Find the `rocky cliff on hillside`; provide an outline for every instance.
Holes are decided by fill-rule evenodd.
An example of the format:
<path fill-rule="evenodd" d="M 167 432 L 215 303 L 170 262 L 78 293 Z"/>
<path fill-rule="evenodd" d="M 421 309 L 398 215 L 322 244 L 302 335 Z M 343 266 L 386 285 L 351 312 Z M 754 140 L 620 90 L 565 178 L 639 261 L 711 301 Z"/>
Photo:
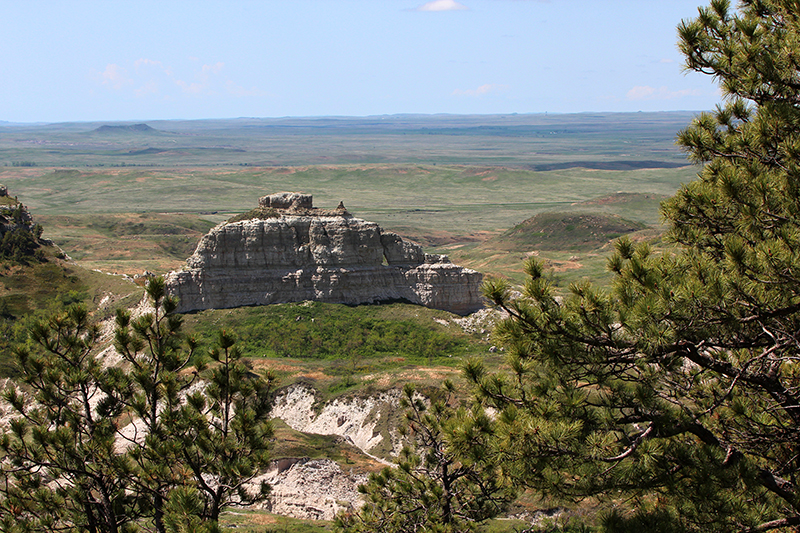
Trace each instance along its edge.
<path fill-rule="evenodd" d="M 397 456 L 404 445 L 401 437 L 395 429 L 400 425 L 403 411 L 400 406 L 401 391 L 397 389 L 381 392 L 370 396 L 347 398 L 338 398 L 326 404 L 321 408 L 314 408 L 316 401 L 316 393 L 312 387 L 302 384 L 295 384 L 282 391 L 275 399 L 271 416 L 282 420 L 292 429 L 305 433 L 339 436 L 377 461 L 384 462 Z"/>
<path fill-rule="evenodd" d="M 42 254 L 40 246 L 47 243 L 41 239 L 43 228 L 39 225 L 33 223 L 33 219 L 27 208 L 14 197 L 9 196 L 7 188 L 0 184 L 0 258 L 7 259 L 20 263 L 26 263 L 38 254 Z M 39 260 L 43 260 L 44 255 L 38 255 Z"/>
<path fill-rule="evenodd" d="M 311 196 L 294 193 L 281 193 L 261 198 L 258 207 L 249 213 L 217 226 L 204 236 L 183 270 L 167 275 L 167 289 L 180 300 L 180 312 L 309 300 L 349 304 L 358 304 L 400 300 L 466 315 L 482 307 L 480 288 L 481 273 L 451 264 L 446 256 L 427 254 L 417 245 L 403 240 L 396 234 L 384 231 L 375 223 L 352 217 L 341 203 L 337 209 L 327 210 L 313 208 Z"/>

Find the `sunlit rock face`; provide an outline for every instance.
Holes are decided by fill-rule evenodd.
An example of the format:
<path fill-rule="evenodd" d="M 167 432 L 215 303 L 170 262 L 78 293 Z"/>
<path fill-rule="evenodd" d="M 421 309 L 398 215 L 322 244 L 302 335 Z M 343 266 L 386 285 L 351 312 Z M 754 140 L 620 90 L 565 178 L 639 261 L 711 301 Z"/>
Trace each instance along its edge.
<path fill-rule="evenodd" d="M 203 237 L 183 270 L 167 275 L 167 289 L 180 300 L 180 312 L 311 300 L 335 303 L 358 304 L 400 300 L 460 314 L 468 314 L 483 307 L 480 289 L 482 275 L 478 272 L 452 264 L 446 256 L 427 254 L 418 245 L 403 240 L 396 234 L 384 231 L 375 223 L 352 217 L 341 204 L 336 210 L 313 209 L 311 196 L 297 193 L 281 193 L 261 198 L 252 218 L 220 224 Z"/>

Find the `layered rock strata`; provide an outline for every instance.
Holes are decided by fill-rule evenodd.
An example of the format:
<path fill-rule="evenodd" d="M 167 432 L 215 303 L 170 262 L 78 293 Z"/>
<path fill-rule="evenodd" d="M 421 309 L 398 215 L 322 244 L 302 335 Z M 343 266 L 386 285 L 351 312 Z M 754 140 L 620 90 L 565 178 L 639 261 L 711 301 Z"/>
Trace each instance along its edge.
<path fill-rule="evenodd" d="M 168 291 L 180 299 L 180 312 L 213 308 L 225 308 L 311 300 L 355 305 L 400 300 L 461 314 L 468 314 L 482 307 L 480 287 L 482 275 L 476 271 L 453 265 L 446 256 L 427 254 L 417 245 L 403 240 L 396 234 L 384 231 L 375 223 L 352 217 L 342 205 L 333 210 L 319 210 L 311 206 L 311 196 L 294 193 L 281 193 L 261 198 L 252 218 L 220 224 L 203 237 L 184 268 L 167 276 Z"/>

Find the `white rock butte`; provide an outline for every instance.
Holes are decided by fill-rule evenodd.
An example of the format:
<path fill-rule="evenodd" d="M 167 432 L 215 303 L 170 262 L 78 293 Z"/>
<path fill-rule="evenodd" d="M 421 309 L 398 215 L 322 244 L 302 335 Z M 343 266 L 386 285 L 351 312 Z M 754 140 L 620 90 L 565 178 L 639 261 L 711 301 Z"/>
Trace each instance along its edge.
<path fill-rule="evenodd" d="M 352 217 L 341 203 L 335 211 L 313 208 L 311 195 L 295 193 L 279 193 L 259 199 L 259 208 L 217 226 L 204 236 L 182 270 L 169 273 L 166 278 L 168 291 L 179 298 L 179 312 L 311 300 L 352 305 L 400 300 L 465 315 L 484 307 L 480 290 L 482 273 L 452 264 L 446 256 L 427 254 L 416 244 L 402 240 L 398 235 L 384 231 L 375 223 Z"/>

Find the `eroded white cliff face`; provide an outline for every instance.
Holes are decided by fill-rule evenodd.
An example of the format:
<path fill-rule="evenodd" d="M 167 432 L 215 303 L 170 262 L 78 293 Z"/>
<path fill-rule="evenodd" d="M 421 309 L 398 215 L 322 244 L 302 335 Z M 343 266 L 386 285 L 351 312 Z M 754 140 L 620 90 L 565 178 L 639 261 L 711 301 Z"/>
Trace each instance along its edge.
<path fill-rule="evenodd" d="M 299 432 L 339 436 L 379 462 L 389 466 L 393 463 L 372 454 L 379 453 L 385 457 L 398 455 L 402 445 L 397 430 L 401 390 L 389 390 L 366 396 L 335 399 L 321 406 L 316 405 L 316 391 L 308 385 L 296 384 L 287 388 L 276 397 L 271 414 L 275 418 L 280 419 L 293 429 Z M 255 482 L 266 481 L 272 488 L 271 495 L 264 507 L 274 513 L 304 519 L 332 520 L 340 511 L 357 509 L 363 505 L 363 496 L 358 491 L 358 485 L 366 482 L 368 477 L 364 472 L 344 471 L 339 464 L 330 460 L 311 460 L 299 458 L 279 460 Z"/>
<path fill-rule="evenodd" d="M 326 459 L 319 460 L 300 460 L 279 462 L 263 476 L 259 478 L 259 483 L 262 479 L 271 485 L 270 499 L 261 506 L 273 513 L 302 519 L 319 520 L 332 520 L 341 511 L 356 509 L 363 505 L 363 496 L 357 491 L 358 485 L 366 483 L 368 475 L 343 471 L 336 462 Z"/>
<path fill-rule="evenodd" d="M 396 234 L 385 232 L 376 224 L 350 216 L 344 209 L 320 211 L 305 206 L 311 201 L 304 196 L 303 208 L 270 208 L 270 218 L 258 218 L 219 225 L 204 236 L 183 270 L 170 273 L 166 278 L 168 291 L 180 299 L 180 311 L 185 311 L 310 300 L 356 305 L 383 301 L 400 300 L 466 315 L 483 307 L 480 289 L 482 274 L 453 264 L 444 256 L 425 254 L 418 245 L 404 241 Z M 261 199 L 261 206 L 271 206 L 270 196 Z"/>
<path fill-rule="evenodd" d="M 399 414 L 401 390 L 386 391 L 363 397 L 335 399 L 318 409 L 314 409 L 315 397 L 315 390 L 301 384 L 290 387 L 276 397 L 271 413 L 273 417 L 281 419 L 294 430 L 306 433 L 340 436 L 364 452 L 371 455 L 379 447 L 393 456 L 398 454 L 402 446 L 398 437 L 393 431 L 396 425 L 393 415 Z"/>

